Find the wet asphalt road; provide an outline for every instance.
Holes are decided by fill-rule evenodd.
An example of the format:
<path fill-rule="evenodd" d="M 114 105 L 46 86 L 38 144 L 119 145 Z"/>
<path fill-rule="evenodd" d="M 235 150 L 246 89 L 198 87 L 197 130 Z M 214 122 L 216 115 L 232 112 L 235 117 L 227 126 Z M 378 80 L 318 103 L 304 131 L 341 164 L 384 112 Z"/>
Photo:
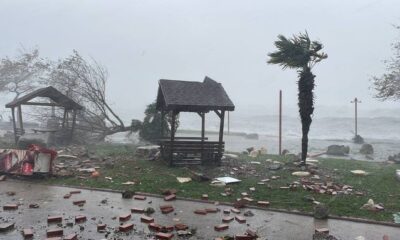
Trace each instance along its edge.
<path fill-rule="evenodd" d="M 311 217 L 253 209 L 254 217 L 246 217 L 247 222 L 242 224 L 235 221 L 230 222 L 228 230 L 221 232 L 214 231 L 214 226 L 222 223 L 221 218 L 226 215 L 222 212 L 197 215 L 192 212 L 196 209 L 200 209 L 217 207 L 222 210 L 232 208 L 224 205 L 216 206 L 212 204 L 178 200 L 166 203 L 162 198 L 149 197 L 144 201 L 129 199 L 122 199 L 121 194 L 109 192 L 85 190 L 81 190 L 81 194 L 75 194 L 69 199 L 63 199 L 64 195 L 75 189 L 71 188 L 50 186 L 10 180 L 0 183 L 0 206 L 10 203 L 20 203 L 19 209 L 14 211 L 5 211 L 0 208 L 0 223 L 7 222 L 15 222 L 16 229 L 0 234 L 0 239 L 14 240 L 23 239 L 21 229 L 32 227 L 35 233 L 34 239 L 45 239 L 46 230 L 56 226 L 56 224 L 48 225 L 47 216 L 63 215 L 62 227 L 65 235 L 72 233 L 77 233 L 80 239 L 151 239 L 152 234 L 145 223 L 140 222 L 140 214 L 132 214 L 132 218 L 126 222 L 135 224 L 135 230 L 127 234 L 115 233 L 114 228 L 118 228 L 120 223 L 118 218 L 120 214 L 130 213 L 130 209 L 135 207 L 140 208 L 153 207 L 156 211 L 152 216 L 159 225 L 173 225 L 179 222 L 183 223 L 197 230 L 195 235 L 191 239 L 210 239 L 227 234 L 242 234 L 249 228 L 256 229 L 261 239 L 276 240 L 311 240 L 315 227 L 329 227 L 331 235 L 344 240 L 354 239 L 358 236 L 363 236 L 367 239 L 378 240 L 385 234 L 389 235 L 391 240 L 400 239 L 400 228 L 336 220 L 316 221 Z M 175 211 L 166 215 L 160 213 L 159 206 L 165 204 L 174 205 Z M 103 233 L 98 233 L 96 227 L 99 222 L 107 224 L 108 237 Z M 71 225 L 76 215 L 85 215 L 88 220 L 84 223 Z M 74 206 L 72 201 L 86 199 L 86 204 L 82 207 Z M 28 204 L 35 203 L 39 205 L 39 209 L 30 209 Z M 14 191 L 17 195 L 7 196 L 6 191 Z M 248 209 L 243 209 L 241 215 Z M 107 199 L 107 203 L 100 202 Z"/>

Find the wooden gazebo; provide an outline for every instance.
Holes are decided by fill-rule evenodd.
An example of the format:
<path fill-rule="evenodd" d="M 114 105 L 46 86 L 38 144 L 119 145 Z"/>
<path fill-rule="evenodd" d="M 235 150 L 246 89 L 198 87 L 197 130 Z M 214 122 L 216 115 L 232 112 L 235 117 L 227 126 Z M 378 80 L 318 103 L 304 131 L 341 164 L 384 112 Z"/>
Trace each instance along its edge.
<path fill-rule="evenodd" d="M 22 105 L 39 106 L 43 106 L 60 107 L 64 109 L 64 113 L 62 123 L 62 129 L 69 131 L 69 138 L 72 139 L 73 133 L 75 128 L 77 111 L 83 109 L 83 107 L 70 98 L 63 94 L 52 86 L 48 86 L 50 87 L 41 88 L 34 91 L 28 94 L 18 98 L 7 104 L 6 103 L 6 108 L 11 108 L 15 140 L 16 144 L 19 138 L 25 133 L 23 122 L 22 113 Z M 47 98 L 51 100 L 44 102 L 42 101 L 30 101 L 36 98 Z M 15 115 L 15 108 L 18 112 L 18 122 Z M 47 130 L 49 132 L 55 132 L 56 129 L 52 130 Z M 46 132 L 46 130 L 39 130 L 35 130 L 35 132 L 40 131 Z M 73 115 L 72 116 L 72 123 L 69 116 Z"/>
<path fill-rule="evenodd" d="M 207 162 L 220 164 L 224 149 L 223 137 L 225 113 L 227 111 L 234 111 L 235 107 L 227 94 L 221 84 L 206 76 L 203 82 L 198 82 L 171 80 L 160 79 L 157 98 L 156 107 L 161 113 L 163 120 L 168 113 L 172 113 L 171 133 L 168 137 L 164 135 L 163 124 L 160 131 L 163 137 L 160 141 L 161 152 L 163 159 L 167 160 L 171 166 L 175 165 L 198 164 L 202 164 Z M 201 137 L 175 137 L 175 126 L 176 116 L 181 112 L 190 112 L 197 113 L 201 118 Z M 205 114 L 211 111 L 215 111 L 220 120 L 219 136 L 218 141 L 209 141 L 205 136 Z"/>

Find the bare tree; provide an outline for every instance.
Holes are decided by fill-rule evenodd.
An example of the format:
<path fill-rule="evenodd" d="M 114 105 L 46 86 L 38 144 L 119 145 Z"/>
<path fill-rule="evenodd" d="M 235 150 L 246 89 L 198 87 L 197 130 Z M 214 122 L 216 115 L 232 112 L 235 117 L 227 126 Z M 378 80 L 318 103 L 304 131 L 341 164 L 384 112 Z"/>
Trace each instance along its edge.
<path fill-rule="evenodd" d="M 376 76 L 372 78 L 373 86 L 376 91 L 376 95 L 375 95 L 378 99 L 385 100 L 391 99 L 394 100 L 400 100 L 400 40 L 392 45 L 393 50 L 395 55 L 390 59 L 385 61 L 387 73 L 383 74 L 382 76 L 376 77 Z M 397 29 L 400 30 L 400 26 L 396 26 Z"/>
<path fill-rule="evenodd" d="M 107 70 L 92 58 L 89 62 L 81 56 L 75 49 L 72 55 L 53 64 L 52 70 L 49 75 L 49 83 L 80 104 L 84 106 L 84 110 L 79 116 L 79 127 L 81 130 L 95 132 L 99 134 L 103 137 L 119 132 L 132 131 L 137 131 L 141 122 L 133 120 L 130 126 L 126 126 L 123 121 L 110 105 L 106 98 L 106 85 L 108 77 Z"/>
<path fill-rule="evenodd" d="M 32 90 L 37 87 L 40 83 L 40 79 L 44 72 L 48 70 L 49 66 L 46 60 L 42 59 L 39 55 L 39 51 L 37 48 L 30 51 L 24 49 L 20 50 L 20 54 L 14 59 L 10 59 L 8 56 L 0 60 L 0 91 L 8 92 L 14 94 L 14 99 L 18 98 L 22 94 Z"/>

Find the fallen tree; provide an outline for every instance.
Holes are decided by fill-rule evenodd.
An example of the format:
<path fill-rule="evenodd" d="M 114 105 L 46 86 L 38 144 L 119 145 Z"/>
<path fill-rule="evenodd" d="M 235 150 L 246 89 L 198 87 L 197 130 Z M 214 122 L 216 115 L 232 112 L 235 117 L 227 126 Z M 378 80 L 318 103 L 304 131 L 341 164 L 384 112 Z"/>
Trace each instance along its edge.
<path fill-rule="evenodd" d="M 102 140 L 106 136 L 121 132 L 134 132 L 140 129 L 142 123 L 137 120 L 132 120 L 130 125 L 126 125 L 121 118 L 111 106 L 106 97 L 106 86 L 108 78 L 108 74 L 107 69 L 93 59 L 89 61 L 84 59 L 75 49 L 72 54 L 66 58 L 52 64 L 51 70 L 48 76 L 47 84 L 53 86 L 80 104 L 84 106 L 84 109 L 78 116 L 79 123 L 77 129 L 83 131 L 88 131 L 92 133 L 97 133 Z"/>

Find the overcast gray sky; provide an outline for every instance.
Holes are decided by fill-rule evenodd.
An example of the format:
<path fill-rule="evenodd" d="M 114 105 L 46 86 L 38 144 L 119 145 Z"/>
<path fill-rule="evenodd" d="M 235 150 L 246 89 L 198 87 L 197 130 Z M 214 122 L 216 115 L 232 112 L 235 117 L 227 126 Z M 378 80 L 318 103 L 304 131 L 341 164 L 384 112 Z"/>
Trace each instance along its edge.
<path fill-rule="evenodd" d="M 157 92 L 158 79 L 163 78 L 200 81 L 207 75 L 223 84 L 240 112 L 262 106 L 266 114 L 274 114 L 278 91 L 283 88 L 286 107 L 295 109 L 297 101 L 296 71 L 292 70 L 283 70 L 277 66 L 266 64 L 267 53 L 274 51 L 273 43 L 278 34 L 289 35 L 307 30 L 312 39 L 322 41 L 329 58 L 314 68 L 317 86 L 315 90 L 316 96 L 317 112 L 326 106 L 350 106 L 349 101 L 356 96 L 363 100 L 363 109 L 399 107 L 399 103 L 382 103 L 373 99 L 369 80 L 371 76 L 383 73 L 385 69 L 383 61 L 391 56 L 391 43 L 399 39 L 399 34 L 391 24 L 400 24 L 400 0 L 354 0 L 350 1 L 314 0 L 291 1 L 243 0 L 104 0 L 46 0 L 38 1 L 0 0 L 0 56 L 13 56 L 21 45 L 27 48 L 39 47 L 43 57 L 54 59 L 66 56 L 76 49 L 85 56 L 93 57 L 109 69 L 108 96 L 119 111 L 136 117 L 141 116 L 144 106 L 154 100 Z"/>

